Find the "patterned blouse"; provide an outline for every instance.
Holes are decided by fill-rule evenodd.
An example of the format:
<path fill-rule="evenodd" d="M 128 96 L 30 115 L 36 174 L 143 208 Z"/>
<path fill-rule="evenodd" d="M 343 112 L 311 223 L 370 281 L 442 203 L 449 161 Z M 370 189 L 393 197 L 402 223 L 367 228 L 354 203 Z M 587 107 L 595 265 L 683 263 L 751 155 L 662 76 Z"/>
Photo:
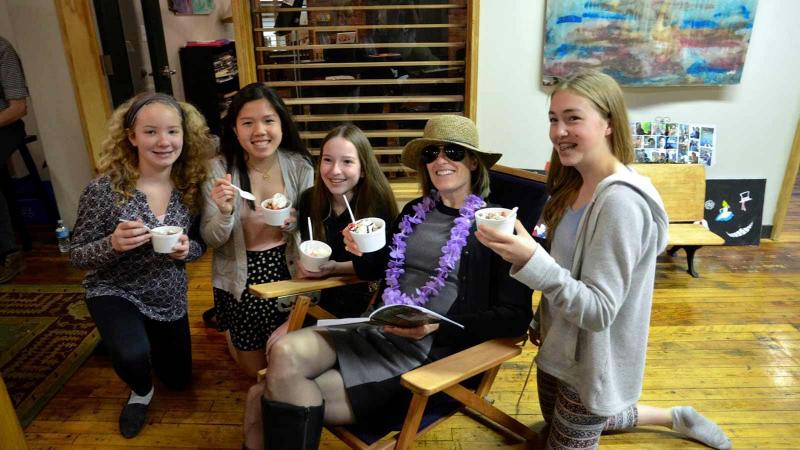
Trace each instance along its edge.
<path fill-rule="evenodd" d="M 159 222 L 150 209 L 145 194 L 138 189 L 132 198 L 122 203 L 118 202 L 119 195 L 112 191 L 110 177 L 106 175 L 93 180 L 82 193 L 70 252 L 72 263 L 77 267 L 88 271 L 84 283 L 87 298 L 108 295 L 121 297 L 131 302 L 148 318 L 160 321 L 175 321 L 187 313 L 187 275 L 184 264 L 200 257 L 206 248 L 199 236 L 199 218 L 191 214 L 188 207 L 181 202 L 180 195 L 176 190 L 172 192 L 163 223 Z M 150 228 L 166 225 L 179 226 L 188 231 L 190 250 L 185 262 L 172 259 L 167 255 L 154 252 L 151 244 L 147 243 L 127 252 L 119 253 L 112 248 L 111 237 L 120 220 L 133 220 L 140 219 Z"/>

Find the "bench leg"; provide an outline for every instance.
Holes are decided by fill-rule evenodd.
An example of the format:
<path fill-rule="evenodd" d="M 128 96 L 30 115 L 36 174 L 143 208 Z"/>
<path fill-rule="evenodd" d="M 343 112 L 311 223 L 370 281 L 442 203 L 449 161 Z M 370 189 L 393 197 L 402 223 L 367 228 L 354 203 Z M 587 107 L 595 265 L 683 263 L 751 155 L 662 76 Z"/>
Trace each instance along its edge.
<path fill-rule="evenodd" d="M 678 249 L 679 251 L 682 247 L 683 246 L 675 245 L 677 246 L 673 246 L 667 250 L 667 254 L 671 257 L 675 257 L 677 255 Z"/>
<path fill-rule="evenodd" d="M 688 268 L 687 272 L 694 278 L 699 278 L 699 274 L 694 267 L 694 258 L 695 252 L 702 246 L 682 246 L 685 250 L 687 257 Z"/>

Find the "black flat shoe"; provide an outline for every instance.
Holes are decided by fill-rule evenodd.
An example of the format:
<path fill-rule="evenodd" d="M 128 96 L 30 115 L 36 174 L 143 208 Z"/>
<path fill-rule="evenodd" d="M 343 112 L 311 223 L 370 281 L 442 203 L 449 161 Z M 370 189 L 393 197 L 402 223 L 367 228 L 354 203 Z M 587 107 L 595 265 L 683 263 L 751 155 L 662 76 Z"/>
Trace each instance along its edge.
<path fill-rule="evenodd" d="M 202 313 L 202 318 L 206 326 L 211 328 L 218 329 L 218 324 L 216 316 L 216 310 L 214 306 Z"/>
<path fill-rule="evenodd" d="M 146 417 L 149 405 L 134 403 L 128 403 L 123 408 L 119 418 L 119 429 L 122 436 L 129 439 L 134 437 L 139 434 L 146 421 Z"/>

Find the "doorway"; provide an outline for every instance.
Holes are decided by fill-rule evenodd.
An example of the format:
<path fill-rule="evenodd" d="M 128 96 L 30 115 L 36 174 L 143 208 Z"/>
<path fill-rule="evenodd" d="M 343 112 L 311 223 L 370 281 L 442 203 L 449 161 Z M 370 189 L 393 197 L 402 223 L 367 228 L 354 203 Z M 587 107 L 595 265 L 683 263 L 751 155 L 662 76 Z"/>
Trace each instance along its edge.
<path fill-rule="evenodd" d="M 160 8 L 158 0 L 93 0 L 94 8 L 102 50 L 103 67 L 114 107 L 118 106 L 129 98 L 141 92 L 159 92 L 173 95 L 172 77 L 177 72 L 169 66 Z"/>

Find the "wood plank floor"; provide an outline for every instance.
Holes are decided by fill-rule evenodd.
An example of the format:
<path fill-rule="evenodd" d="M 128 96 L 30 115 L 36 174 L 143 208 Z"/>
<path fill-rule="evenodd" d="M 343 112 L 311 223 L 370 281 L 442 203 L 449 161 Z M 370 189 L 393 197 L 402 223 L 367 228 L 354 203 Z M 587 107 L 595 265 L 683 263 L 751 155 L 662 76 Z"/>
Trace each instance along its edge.
<path fill-rule="evenodd" d="M 642 402 L 658 406 L 691 405 L 722 425 L 738 448 L 800 448 L 800 272 L 800 247 L 796 242 L 774 242 L 766 240 L 758 247 L 701 248 L 695 260 L 702 277 L 694 280 L 685 271 L 685 256 L 659 258 L 646 373 Z M 210 284 L 210 260 L 209 256 L 190 266 L 190 319 L 193 342 L 195 381 L 190 391 L 171 394 L 157 384 L 148 424 L 139 437 L 128 441 L 117 433 L 117 416 L 129 391 L 114 373 L 106 356 L 93 355 L 25 431 L 31 449 L 111 449 L 120 447 L 167 448 L 241 448 L 240 427 L 244 394 L 252 381 L 240 374 L 228 355 L 223 335 L 204 327 L 199 314 L 212 304 Z M 536 348 L 527 345 L 522 355 L 503 366 L 491 395 L 499 406 L 535 428 L 541 427 L 534 377 L 521 393 Z M 417 448 L 441 449 L 523 447 L 503 440 L 499 435 L 465 417 L 456 415 L 418 443 Z M 28 270 L 14 281 L 17 285 L 56 284 L 79 284 L 83 274 L 71 268 L 52 245 L 40 245 L 28 255 Z M 704 448 L 665 429 L 643 428 L 602 437 L 602 448 L 619 449 Z M 786 220 L 786 235 L 798 235 L 800 220 Z M 322 448 L 346 448 L 326 432 Z M 796 191 L 790 210 L 790 217 L 800 217 L 800 197 Z"/>

